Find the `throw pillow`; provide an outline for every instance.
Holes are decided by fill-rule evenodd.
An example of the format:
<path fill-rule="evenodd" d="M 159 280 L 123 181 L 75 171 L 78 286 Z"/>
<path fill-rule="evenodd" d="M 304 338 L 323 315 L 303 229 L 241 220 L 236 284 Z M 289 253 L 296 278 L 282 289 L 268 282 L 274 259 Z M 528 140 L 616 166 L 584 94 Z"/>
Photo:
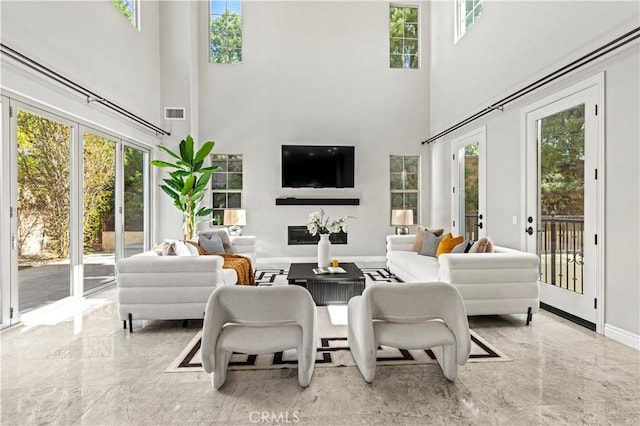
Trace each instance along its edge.
<path fill-rule="evenodd" d="M 442 254 L 446 253 L 450 253 L 456 246 L 464 241 L 464 237 L 462 236 L 453 237 L 451 233 L 447 233 L 440 242 L 437 249 L 436 253 L 436 257 L 438 257 Z"/>
<path fill-rule="evenodd" d="M 214 254 L 225 253 L 224 245 L 218 233 L 216 231 L 211 233 L 204 233 L 199 235 L 198 244 L 205 250 L 210 254 Z"/>
<path fill-rule="evenodd" d="M 437 236 L 431 232 L 424 232 L 424 238 L 422 247 L 419 253 L 421 255 L 429 256 L 434 257 L 436 256 L 438 246 L 439 246 L 440 242 L 444 237 L 445 235 Z"/>
<path fill-rule="evenodd" d="M 416 252 L 420 252 L 422 248 L 424 239 L 425 231 L 430 232 L 436 236 L 441 236 L 444 232 L 444 228 L 436 228 L 430 229 L 419 225 L 417 226 L 416 237 L 412 250 L 412 251 Z"/>
<path fill-rule="evenodd" d="M 186 245 L 182 241 L 166 239 L 163 245 L 162 254 L 164 256 L 191 256 L 190 252 Z"/>
<path fill-rule="evenodd" d="M 469 253 L 494 253 L 494 246 L 491 240 L 487 237 L 482 237 L 473 245 L 469 251 Z"/>
<path fill-rule="evenodd" d="M 452 253 L 460 253 L 460 254 L 464 253 L 468 253 L 474 242 L 470 240 L 466 240 L 461 243 L 455 246 L 451 252 Z"/>

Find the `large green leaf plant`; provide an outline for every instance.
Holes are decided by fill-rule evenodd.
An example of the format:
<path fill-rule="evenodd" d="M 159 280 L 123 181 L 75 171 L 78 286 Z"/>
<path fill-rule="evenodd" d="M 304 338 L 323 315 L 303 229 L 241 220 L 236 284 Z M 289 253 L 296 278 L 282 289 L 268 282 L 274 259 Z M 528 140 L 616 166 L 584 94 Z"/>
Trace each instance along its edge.
<path fill-rule="evenodd" d="M 212 213 L 212 209 L 200 205 L 208 189 L 208 184 L 212 173 L 220 167 L 203 167 L 204 161 L 213 149 L 216 142 L 206 141 L 196 153 L 194 146 L 195 142 L 189 134 L 179 145 L 179 153 L 175 153 L 161 144 L 160 149 L 177 161 L 171 162 L 155 160 L 150 163 L 157 167 L 173 169 L 169 174 L 168 178 L 163 179 L 164 184 L 160 185 L 161 189 L 173 199 L 173 204 L 183 213 L 184 239 L 189 240 L 195 238 L 196 227 L 198 222 L 203 221 Z"/>

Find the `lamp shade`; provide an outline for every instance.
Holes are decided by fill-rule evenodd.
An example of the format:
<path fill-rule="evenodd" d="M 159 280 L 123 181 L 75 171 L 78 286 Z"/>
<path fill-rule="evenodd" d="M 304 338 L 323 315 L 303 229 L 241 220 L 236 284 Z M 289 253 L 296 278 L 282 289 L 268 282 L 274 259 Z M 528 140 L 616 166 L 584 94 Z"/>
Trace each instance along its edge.
<path fill-rule="evenodd" d="M 223 225 L 228 226 L 246 226 L 246 211 L 243 209 L 224 209 Z"/>
<path fill-rule="evenodd" d="M 402 226 L 413 225 L 413 210 L 392 210 L 391 219 L 391 224 L 397 226 Z"/>

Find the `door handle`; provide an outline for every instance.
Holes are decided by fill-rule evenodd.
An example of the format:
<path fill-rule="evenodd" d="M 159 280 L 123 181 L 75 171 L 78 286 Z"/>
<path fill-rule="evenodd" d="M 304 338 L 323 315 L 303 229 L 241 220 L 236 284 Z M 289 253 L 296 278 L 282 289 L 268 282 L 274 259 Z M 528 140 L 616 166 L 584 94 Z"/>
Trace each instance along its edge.
<path fill-rule="evenodd" d="M 530 226 L 526 229 L 526 233 L 529 235 L 533 235 L 534 231 L 533 227 L 531 226 Z"/>
<path fill-rule="evenodd" d="M 483 228 L 483 224 L 482 222 L 478 222 L 478 228 L 481 229 Z"/>

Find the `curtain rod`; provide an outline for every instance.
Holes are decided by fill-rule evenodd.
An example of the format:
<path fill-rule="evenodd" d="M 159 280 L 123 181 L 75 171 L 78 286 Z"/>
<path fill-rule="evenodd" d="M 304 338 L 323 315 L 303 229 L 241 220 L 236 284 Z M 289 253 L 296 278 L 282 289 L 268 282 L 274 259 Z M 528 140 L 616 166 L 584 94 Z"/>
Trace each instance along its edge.
<path fill-rule="evenodd" d="M 504 106 L 549 83 L 625 45 L 639 38 L 640 38 L 640 27 L 637 27 L 627 33 L 613 40 L 568 64 L 494 103 L 482 110 L 472 115 L 443 131 L 421 142 L 421 144 L 428 144 L 486 115 L 495 110 L 502 111 Z"/>
<path fill-rule="evenodd" d="M 1 53 L 21 64 L 27 67 L 84 96 L 87 98 L 87 103 L 96 102 L 152 131 L 157 135 L 162 135 L 169 136 L 170 132 L 166 131 L 120 106 L 56 72 L 45 66 L 9 47 L 5 43 L 0 43 Z"/>

